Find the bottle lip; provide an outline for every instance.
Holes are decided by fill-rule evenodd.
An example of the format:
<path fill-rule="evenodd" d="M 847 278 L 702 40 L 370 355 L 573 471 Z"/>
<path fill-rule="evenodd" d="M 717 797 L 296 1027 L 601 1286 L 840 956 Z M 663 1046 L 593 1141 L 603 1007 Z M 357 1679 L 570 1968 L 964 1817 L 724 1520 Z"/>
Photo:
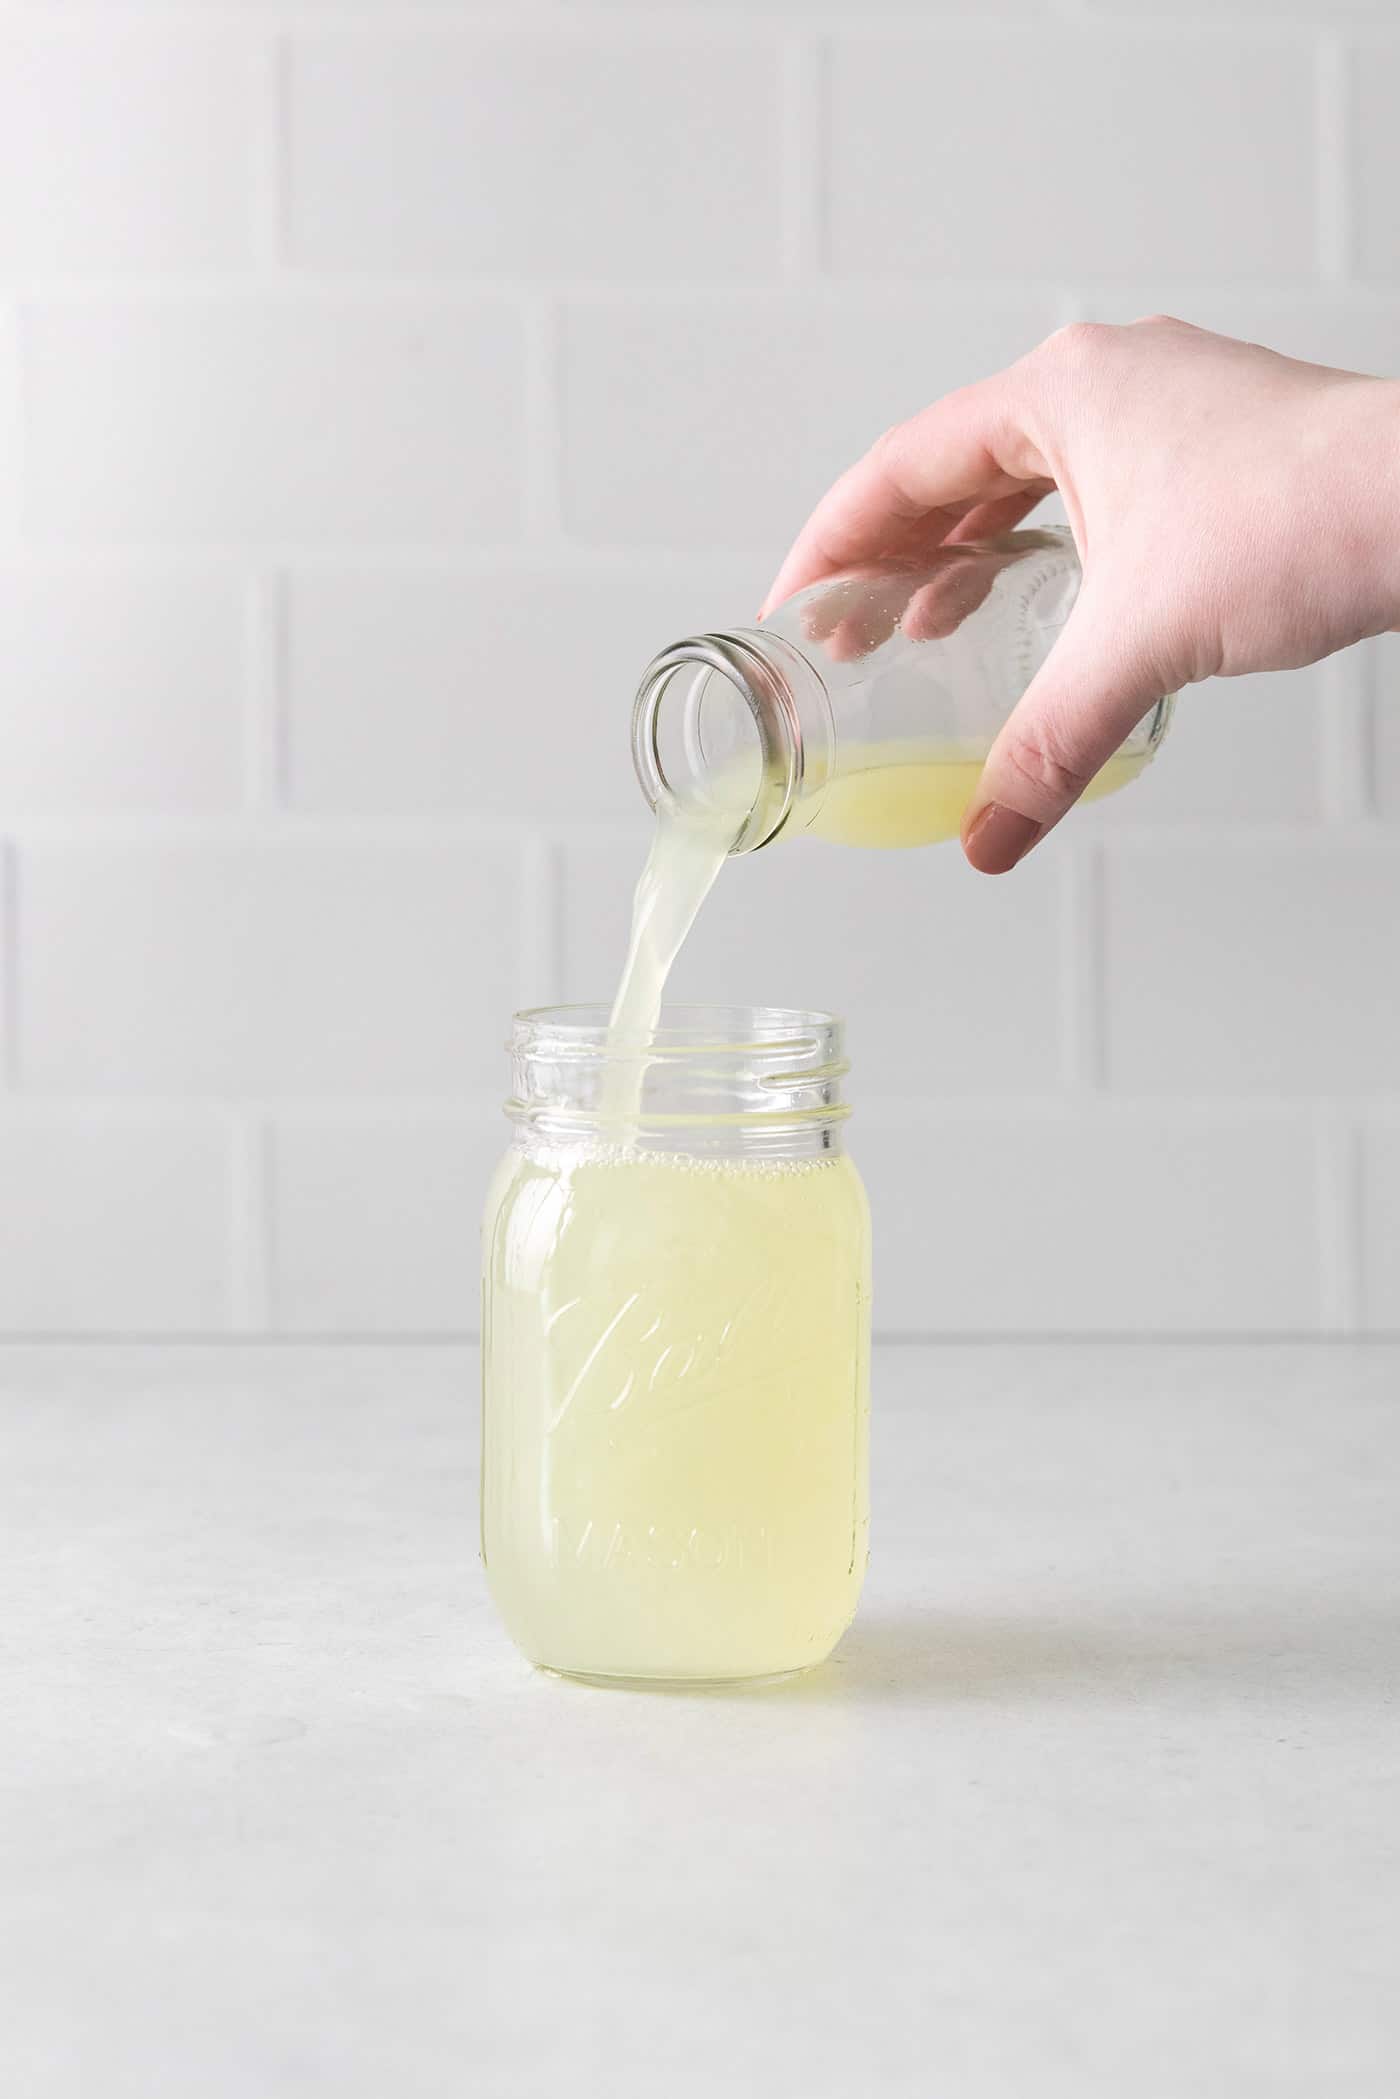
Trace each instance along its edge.
<path fill-rule="evenodd" d="M 758 785 L 729 851 L 739 854 L 759 848 L 776 837 L 803 794 L 806 754 L 799 708 L 782 654 L 786 646 L 778 636 L 765 636 L 749 629 L 689 636 L 667 648 L 646 667 L 634 701 L 631 738 L 634 767 L 645 798 L 654 813 L 662 803 L 675 810 L 684 802 L 668 775 L 661 748 L 662 707 L 684 667 L 700 665 L 726 680 L 746 703 L 755 727 L 759 758 Z M 703 755 L 690 750 L 689 755 L 698 777 L 703 773 Z"/>

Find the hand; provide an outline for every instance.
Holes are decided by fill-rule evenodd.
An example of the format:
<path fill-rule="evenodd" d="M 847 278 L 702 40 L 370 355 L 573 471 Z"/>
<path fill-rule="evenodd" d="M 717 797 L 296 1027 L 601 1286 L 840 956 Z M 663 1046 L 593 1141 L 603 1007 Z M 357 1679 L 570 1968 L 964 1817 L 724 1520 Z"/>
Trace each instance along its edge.
<path fill-rule="evenodd" d="M 1302 363 L 1160 316 L 1125 327 L 1072 324 L 1003 373 L 948 396 L 886 434 L 822 499 L 781 568 L 763 610 L 830 574 L 870 561 L 926 562 L 931 552 L 1016 526 L 1052 488 L 1060 489 L 1085 572 L 1079 597 L 1062 637 L 994 743 L 963 825 L 963 846 L 974 868 L 1007 872 L 1066 812 L 1157 697 L 1211 676 L 1296 667 L 1400 624 L 1400 384 Z"/>
<path fill-rule="evenodd" d="M 913 641 L 948 638 L 986 600 L 999 573 L 1018 558 L 1018 549 L 936 547 L 918 561 L 884 560 L 848 569 L 825 586 L 813 586 L 802 608 L 801 625 L 805 640 L 819 645 L 833 662 L 851 662 L 885 644 L 899 627 Z"/>

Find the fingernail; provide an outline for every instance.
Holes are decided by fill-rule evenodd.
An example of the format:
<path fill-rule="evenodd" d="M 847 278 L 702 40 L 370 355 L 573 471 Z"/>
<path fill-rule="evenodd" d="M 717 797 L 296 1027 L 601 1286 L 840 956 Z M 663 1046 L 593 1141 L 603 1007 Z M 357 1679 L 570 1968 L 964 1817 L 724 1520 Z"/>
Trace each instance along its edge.
<path fill-rule="evenodd" d="M 992 801 L 977 813 L 965 835 L 964 844 L 967 856 L 977 870 L 991 875 L 1009 872 L 1024 856 L 1039 838 L 1044 827 L 1032 818 Z"/>

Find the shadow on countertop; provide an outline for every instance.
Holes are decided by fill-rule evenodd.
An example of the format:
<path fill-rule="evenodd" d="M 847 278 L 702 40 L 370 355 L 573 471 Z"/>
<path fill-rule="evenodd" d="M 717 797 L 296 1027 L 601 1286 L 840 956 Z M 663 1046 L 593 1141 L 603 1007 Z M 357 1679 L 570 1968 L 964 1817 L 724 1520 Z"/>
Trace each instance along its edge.
<path fill-rule="evenodd" d="M 859 1616 L 828 1663 L 773 1690 L 788 1697 L 903 1701 L 917 1704 L 1064 1696 L 1126 1700 L 1172 1690 L 1209 1688 L 1219 1694 L 1322 1686 L 1333 1692 L 1400 1693 L 1400 1597 L 1383 1597 L 1368 1605 L 1314 1593 L 1187 1603 L 1176 1609 L 1073 1617 L 971 1616 L 948 1611 L 911 1609 Z"/>

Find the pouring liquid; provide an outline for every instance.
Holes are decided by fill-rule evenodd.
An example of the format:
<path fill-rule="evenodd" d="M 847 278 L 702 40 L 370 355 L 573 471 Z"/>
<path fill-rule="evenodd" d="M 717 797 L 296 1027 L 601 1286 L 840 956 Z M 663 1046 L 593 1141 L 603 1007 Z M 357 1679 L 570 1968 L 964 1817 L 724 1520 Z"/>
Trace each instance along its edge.
<path fill-rule="evenodd" d="M 729 853 L 747 806 L 744 773 L 717 773 L 708 801 L 658 804 L 653 840 L 635 894 L 629 946 L 610 1018 L 610 1034 L 617 1061 L 604 1110 L 610 1122 L 635 1123 L 640 1101 L 645 1051 L 654 1036 L 671 968 Z M 905 744 L 859 746 L 843 751 L 839 766 L 812 799 L 814 807 L 803 828 L 827 842 L 875 848 L 904 848 L 956 839 L 980 778 L 983 756 L 916 740 Z M 1142 773 L 1149 756 L 1114 754 L 1100 770 L 1081 798 L 1088 803 L 1117 791 Z"/>
<path fill-rule="evenodd" d="M 645 1072 L 669 970 L 727 856 L 743 814 L 721 791 L 710 806 L 663 806 L 636 896 L 630 945 L 611 1019 L 612 1044 L 595 1144 L 511 1149 L 491 1195 L 483 1349 L 487 1386 L 511 1397 L 488 1414 L 483 1533 L 494 1598 L 517 1645 L 542 1665 L 601 1679 L 703 1682 L 788 1673 L 828 1654 L 855 1611 L 867 1556 L 870 1269 L 869 1210 L 855 1165 L 839 1152 L 804 1157 L 706 1156 L 643 1147 L 639 1127 Z M 816 804 L 809 829 L 839 843 L 896 846 L 954 837 L 977 782 L 981 759 L 928 746 L 850 753 Z M 1131 778 L 1135 762 L 1112 760 L 1094 785 L 1101 794 Z"/>

